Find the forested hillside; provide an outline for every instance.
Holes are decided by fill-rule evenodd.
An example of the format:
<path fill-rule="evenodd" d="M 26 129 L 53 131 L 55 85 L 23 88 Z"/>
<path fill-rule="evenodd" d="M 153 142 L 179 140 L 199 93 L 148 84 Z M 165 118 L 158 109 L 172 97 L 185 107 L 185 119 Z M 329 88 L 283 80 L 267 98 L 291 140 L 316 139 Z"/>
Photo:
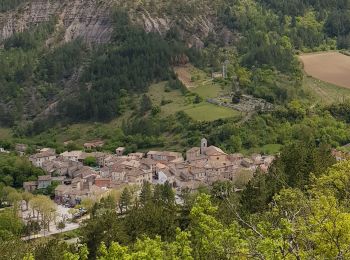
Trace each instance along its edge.
<path fill-rule="evenodd" d="M 0 25 L 3 30 L 0 54 L 0 116 L 1 126 L 12 127 L 15 137 L 36 136 L 41 133 L 38 144 L 48 143 L 56 147 L 63 144 L 56 143 L 55 132 L 45 133 L 48 128 L 82 122 L 109 122 L 114 119 L 122 121 L 123 136 L 115 137 L 109 133 L 99 133 L 90 138 L 107 138 L 108 150 L 118 143 L 127 146 L 133 151 L 138 147 L 167 146 L 163 135 L 167 133 L 180 143 L 180 147 L 188 147 L 197 142 L 203 135 L 229 151 L 249 150 L 271 144 L 284 145 L 295 140 L 315 140 L 337 146 L 349 143 L 348 126 L 343 114 L 334 119 L 334 113 L 327 106 L 317 106 L 303 83 L 302 67 L 296 56 L 299 52 L 306 52 L 349 48 L 349 7 L 347 1 L 270 1 L 266 0 L 232 1 L 221 0 L 211 1 L 152 1 L 148 2 L 128 1 L 88 1 L 83 7 L 79 1 L 63 3 L 49 1 L 45 8 L 39 0 L 3 2 Z M 160 81 L 169 81 L 167 91 L 181 89 L 185 101 L 205 103 L 205 97 L 192 96 L 177 80 L 173 70 L 174 66 L 190 63 L 208 75 L 216 71 L 221 71 L 224 61 L 228 62 L 227 79 L 218 82 L 222 87 L 231 88 L 235 95 L 248 94 L 264 99 L 277 106 L 274 112 L 256 114 L 248 121 L 237 125 L 237 119 L 227 119 L 214 122 L 195 122 L 181 112 L 164 118 L 159 113 L 168 100 L 162 100 L 162 104 L 152 104 L 146 95 L 141 103 L 141 96 L 148 91 L 150 85 Z M 180 128 L 176 122 L 180 118 L 183 124 Z M 66 131 L 58 128 L 56 133 Z M 27 20 L 28 15 L 34 19 Z M 92 17 L 88 22 L 86 16 Z M 20 29 L 18 23 L 24 24 Z M 340 106 L 348 107 L 346 103 Z"/>
<path fill-rule="evenodd" d="M 234 60 L 229 60 L 234 66 L 230 74 L 236 76 L 240 86 L 244 91 L 277 103 L 287 102 L 301 95 L 300 91 L 301 77 L 300 66 L 294 55 L 298 51 L 313 51 L 348 47 L 348 36 L 350 27 L 347 1 L 230 1 L 219 0 L 215 1 L 189 1 L 176 3 L 164 1 L 145 3 L 128 2 L 128 11 L 123 11 L 122 3 L 105 1 L 114 11 L 107 15 L 113 31 L 108 44 L 94 45 L 74 37 L 67 42 L 67 33 L 56 15 L 51 15 L 50 20 L 36 25 L 29 23 L 23 32 L 18 32 L 4 39 L 1 54 L 1 92 L 0 111 L 2 124 L 11 126 L 25 123 L 29 127 L 38 121 L 44 112 L 58 116 L 58 120 L 109 120 L 122 113 L 120 106 L 124 96 L 134 92 L 144 92 L 152 82 L 168 79 L 176 56 L 186 53 L 193 63 L 203 69 L 218 70 L 226 55 L 214 55 L 234 49 Z M 2 3 L 3 21 L 8 13 L 16 13 L 16 7 L 23 1 L 6 1 Z M 69 92 L 81 102 L 76 103 L 62 98 Z M 29 1 L 30 11 L 34 12 L 38 1 Z M 288 83 L 281 82 L 281 73 L 288 77 Z M 118 18 L 116 14 L 121 12 L 130 17 Z M 186 22 L 182 19 L 182 15 L 191 20 Z M 23 11 L 18 10 L 19 14 L 18 23 Z M 187 53 L 193 49 L 196 55 Z M 143 30 L 152 32 L 147 34 Z"/>

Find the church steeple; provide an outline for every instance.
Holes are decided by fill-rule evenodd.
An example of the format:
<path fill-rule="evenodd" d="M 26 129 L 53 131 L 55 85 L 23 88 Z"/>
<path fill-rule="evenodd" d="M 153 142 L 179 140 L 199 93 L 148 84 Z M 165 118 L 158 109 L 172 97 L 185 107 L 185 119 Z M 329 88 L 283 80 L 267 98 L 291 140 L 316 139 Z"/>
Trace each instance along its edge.
<path fill-rule="evenodd" d="M 207 143 L 207 139 L 203 138 L 202 137 L 201 142 L 200 153 L 203 155 L 204 154 L 208 144 Z"/>

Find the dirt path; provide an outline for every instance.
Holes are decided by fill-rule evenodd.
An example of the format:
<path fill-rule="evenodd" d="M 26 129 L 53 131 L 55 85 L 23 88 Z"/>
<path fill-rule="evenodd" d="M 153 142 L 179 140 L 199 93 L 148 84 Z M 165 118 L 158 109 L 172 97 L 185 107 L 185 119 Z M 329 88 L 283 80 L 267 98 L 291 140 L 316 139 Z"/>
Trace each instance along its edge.
<path fill-rule="evenodd" d="M 192 76 L 191 75 L 190 70 L 192 66 L 193 65 L 184 65 L 186 66 L 182 66 L 174 67 L 174 70 L 177 75 L 178 75 L 178 79 L 188 88 L 194 88 L 195 86 L 191 79 Z"/>

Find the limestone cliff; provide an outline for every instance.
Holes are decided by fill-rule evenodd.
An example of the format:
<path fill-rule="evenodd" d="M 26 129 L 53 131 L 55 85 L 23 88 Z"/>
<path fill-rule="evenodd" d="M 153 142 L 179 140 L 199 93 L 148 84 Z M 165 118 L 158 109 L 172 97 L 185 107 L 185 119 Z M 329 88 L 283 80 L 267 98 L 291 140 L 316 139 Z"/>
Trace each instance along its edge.
<path fill-rule="evenodd" d="M 114 26 L 113 21 L 113 11 L 120 9 L 127 12 L 132 23 L 141 27 L 147 32 L 156 32 L 164 36 L 172 29 L 177 32 L 179 37 L 190 47 L 202 48 L 207 37 L 213 35 L 225 42 L 231 42 L 233 34 L 218 22 L 216 15 L 217 7 L 212 5 L 223 0 L 97 0 L 23 0 L 22 4 L 11 10 L 0 14 L 0 50 L 4 40 L 10 37 L 17 32 L 22 32 L 39 24 L 50 21 L 55 21 L 55 32 L 49 35 L 46 41 L 45 52 L 48 53 L 65 42 L 69 42 L 77 38 L 81 38 L 89 45 L 107 43 L 111 38 Z M 38 116 L 47 116 L 54 111 L 63 96 L 79 91 L 79 79 L 85 68 L 91 61 L 88 59 L 74 69 L 73 75 L 58 82 L 56 90 L 52 96 L 46 97 L 39 90 L 41 82 L 34 82 L 29 80 L 22 86 L 22 90 L 18 92 L 18 101 L 12 100 L 7 100 L 0 98 L 0 114 L 12 114 L 14 110 L 24 120 L 33 120 Z M 187 56 L 177 57 L 179 63 L 184 63 L 188 60 Z"/>
<path fill-rule="evenodd" d="M 134 22 L 142 27 L 148 32 L 157 32 L 164 35 L 169 29 L 176 26 L 179 30 L 182 36 L 183 40 L 187 42 L 189 46 L 194 46 L 199 48 L 203 46 L 203 40 L 207 37 L 210 32 L 221 34 L 223 28 L 217 29 L 216 24 L 215 16 L 211 15 L 211 9 L 205 4 L 197 5 L 206 7 L 208 9 L 198 8 L 194 9 L 192 5 L 197 1 L 188 1 L 180 0 L 174 1 L 162 0 L 158 0 L 156 7 L 146 2 L 131 0 L 124 1 L 118 0 L 29 0 L 16 9 L 0 15 L 0 42 L 9 37 L 15 32 L 21 32 L 36 24 L 54 19 L 57 21 L 57 27 L 63 35 L 65 42 L 79 37 L 90 43 L 104 43 L 109 41 L 112 31 L 111 11 L 115 8 L 123 8 L 128 11 Z M 183 10 L 190 10 L 191 8 L 195 11 L 185 14 Z"/>
<path fill-rule="evenodd" d="M 28 3 L 21 6 L 16 10 L 5 13 L 0 16 L 0 41 L 1 41 L 9 37 L 15 32 L 21 32 L 33 25 L 53 19 L 57 19 L 58 25 L 64 29 L 64 38 L 67 42 L 75 38 L 80 37 L 89 42 L 107 42 L 110 38 L 112 29 L 109 17 L 110 8 L 108 4 L 93 0 L 33 0 Z"/>

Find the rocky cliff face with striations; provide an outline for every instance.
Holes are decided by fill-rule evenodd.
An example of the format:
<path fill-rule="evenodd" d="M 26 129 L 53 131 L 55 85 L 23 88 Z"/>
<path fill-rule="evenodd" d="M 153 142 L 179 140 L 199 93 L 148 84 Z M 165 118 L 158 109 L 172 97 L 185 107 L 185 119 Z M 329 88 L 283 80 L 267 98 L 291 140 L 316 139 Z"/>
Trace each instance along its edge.
<path fill-rule="evenodd" d="M 199 48 L 203 47 L 203 40 L 208 36 L 210 32 L 221 34 L 222 28 L 218 31 L 215 25 L 216 22 L 215 17 L 211 16 L 204 12 L 193 15 L 187 15 L 174 11 L 172 6 L 166 6 L 170 11 L 165 12 L 164 10 L 151 8 L 133 0 L 126 1 L 116 0 L 29 0 L 29 2 L 20 6 L 15 10 L 0 14 L 0 42 L 9 37 L 15 32 L 21 32 L 33 25 L 53 19 L 57 19 L 57 28 L 64 32 L 64 39 L 66 42 L 79 37 L 90 43 L 105 43 L 109 41 L 112 33 L 112 23 L 110 15 L 113 8 L 123 8 L 128 11 L 134 22 L 142 27 L 148 32 L 157 32 L 164 35 L 169 29 L 176 26 L 179 30 L 184 40 L 191 46 Z M 159 0 L 159 7 L 163 4 L 169 5 L 169 1 Z"/>
<path fill-rule="evenodd" d="M 46 38 L 46 51 L 51 51 L 65 42 L 69 42 L 75 39 L 80 38 L 91 45 L 110 42 L 113 31 L 113 11 L 119 9 L 127 11 L 132 22 L 140 26 L 147 32 L 155 32 L 165 36 L 170 29 L 176 29 L 178 35 L 189 47 L 202 48 L 207 37 L 212 34 L 225 42 L 230 42 L 233 34 L 222 26 L 217 20 L 215 9 L 211 4 L 212 0 L 158 0 L 150 1 L 128 0 L 23 0 L 23 3 L 12 10 L 0 14 L 0 49 L 4 40 L 10 38 L 14 33 L 25 31 L 32 27 L 44 22 L 55 21 L 55 32 Z M 16 110 L 18 114 L 23 115 L 22 119 L 32 120 L 41 115 L 49 115 L 64 95 L 78 90 L 80 76 L 84 70 L 84 66 L 90 61 L 85 61 L 76 68 L 73 75 L 66 78 L 58 83 L 57 91 L 47 97 L 42 94 L 38 89 L 47 87 L 46 83 L 28 80 L 23 86 L 23 91 L 18 91 L 18 101 L 0 99 L 0 116 L 2 111 L 8 113 Z M 187 63 L 188 56 L 176 57 L 178 63 Z M 18 102 L 19 108 L 15 108 Z"/>
<path fill-rule="evenodd" d="M 0 41 L 1 41 L 9 37 L 15 32 L 20 32 L 26 30 L 31 26 L 39 23 L 48 21 L 51 19 L 57 19 L 58 25 L 64 29 L 64 38 L 66 42 L 76 38 L 80 37 L 87 42 L 98 43 L 108 42 L 110 38 L 112 30 L 111 22 L 109 17 L 110 11 L 110 6 L 106 3 L 97 4 L 100 2 L 93 0 L 33 0 L 28 3 L 21 6 L 16 10 L 5 13 L 0 15 Z"/>

